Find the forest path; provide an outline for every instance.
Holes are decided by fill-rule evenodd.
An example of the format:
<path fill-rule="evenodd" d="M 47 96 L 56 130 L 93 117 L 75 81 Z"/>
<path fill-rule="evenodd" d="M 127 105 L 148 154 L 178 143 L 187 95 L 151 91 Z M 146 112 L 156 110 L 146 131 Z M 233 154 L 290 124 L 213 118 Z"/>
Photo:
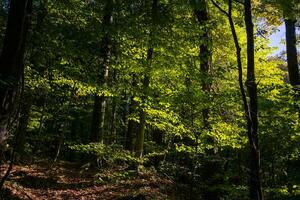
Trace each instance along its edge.
<path fill-rule="evenodd" d="M 147 171 L 138 176 L 133 175 L 123 167 L 117 167 L 103 170 L 102 172 L 92 171 L 86 171 L 77 164 L 68 162 L 59 161 L 56 165 L 52 167 L 46 162 L 39 162 L 35 164 L 27 165 L 15 165 L 5 185 L 5 192 L 0 195 L 0 200 L 17 200 L 21 199 L 30 200 L 90 200 L 98 199 L 105 200 L 111 200 L 115 199 L 122 200 L 169 199 L 168 194 L 173 193 L 169 191 L 169 189 L 172 183 L 170 180 L 164 179 L 158 176 L 155 172 Z M 0 167 L 1 175 L 2 177 L 7 167 L 5 165 Z"/>

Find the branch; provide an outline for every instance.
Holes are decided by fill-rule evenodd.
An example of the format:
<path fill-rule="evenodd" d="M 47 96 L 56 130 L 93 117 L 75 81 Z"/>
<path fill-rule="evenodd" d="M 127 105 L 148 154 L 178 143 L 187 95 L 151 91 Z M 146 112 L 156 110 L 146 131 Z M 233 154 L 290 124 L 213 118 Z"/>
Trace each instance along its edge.
<path fill-rule="evenodd" d="M 211 0 L 211 1 L 215 7 L 217 7 L 221 12 L 227 16 L 229 16 L 229 14 L 223 9 L 213 0 Z"/>

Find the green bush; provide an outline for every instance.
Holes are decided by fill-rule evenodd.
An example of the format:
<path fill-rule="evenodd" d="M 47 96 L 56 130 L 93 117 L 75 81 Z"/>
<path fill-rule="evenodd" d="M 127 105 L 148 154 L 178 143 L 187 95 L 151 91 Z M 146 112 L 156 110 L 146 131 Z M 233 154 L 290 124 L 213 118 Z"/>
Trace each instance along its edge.
<path fill-rule="evenodd" d="M 111 145 L 107 145 L 99 143 L 91 143 L 87 144 L 82 144 L 69 146 L 69 149 L 75 152 L 75 153 L 79 153 L 85 155 L 92 161 L 96 160 L 99 167 L 106 167 L 114 165 L 125 165 L 123 164 L 132 165 L 137 165 L 142 162 L 141 160 L 134 157 L 129 151 L 123 150 L 121 145 L 117 145 L 115 144 Z"/>

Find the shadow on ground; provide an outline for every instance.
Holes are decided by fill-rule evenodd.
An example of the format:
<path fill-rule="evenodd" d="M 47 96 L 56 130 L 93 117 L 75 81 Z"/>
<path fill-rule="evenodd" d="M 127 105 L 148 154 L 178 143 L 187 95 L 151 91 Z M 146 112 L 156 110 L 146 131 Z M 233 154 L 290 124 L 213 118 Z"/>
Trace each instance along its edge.
<path fill-rule="evenodd" d="M 60 183 L 56 178 L 48 177 L 40 177 L 27 175 L 23 177 L 16 180 L 16 182 L 24 187 L 36 189 L 50 189 L 57 190 L 76 189 L 82 189 L 90 187 L 94 185 L 94 183 L 92 182 L 69 183 Z"/>
<path fill-rule="evenodd" d="M 4 189 L 0 191 L 0 200 L 22 200 L 22 199 L 14 195 L 13 195 L 11 191 L 7 189 Z"/>

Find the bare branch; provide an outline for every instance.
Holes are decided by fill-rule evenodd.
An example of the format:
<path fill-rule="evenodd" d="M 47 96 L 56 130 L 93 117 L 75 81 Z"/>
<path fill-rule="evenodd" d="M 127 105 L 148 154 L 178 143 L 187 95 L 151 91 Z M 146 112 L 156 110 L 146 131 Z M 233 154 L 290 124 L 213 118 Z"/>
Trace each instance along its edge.
<path fill-rule="evenodd" d="M 211 1 L 215 7 L 217 7 L 221 12 L 227 16 L 229 16 L 229 14 L 223 9 L 213 0 L 211 0 Z"/>

